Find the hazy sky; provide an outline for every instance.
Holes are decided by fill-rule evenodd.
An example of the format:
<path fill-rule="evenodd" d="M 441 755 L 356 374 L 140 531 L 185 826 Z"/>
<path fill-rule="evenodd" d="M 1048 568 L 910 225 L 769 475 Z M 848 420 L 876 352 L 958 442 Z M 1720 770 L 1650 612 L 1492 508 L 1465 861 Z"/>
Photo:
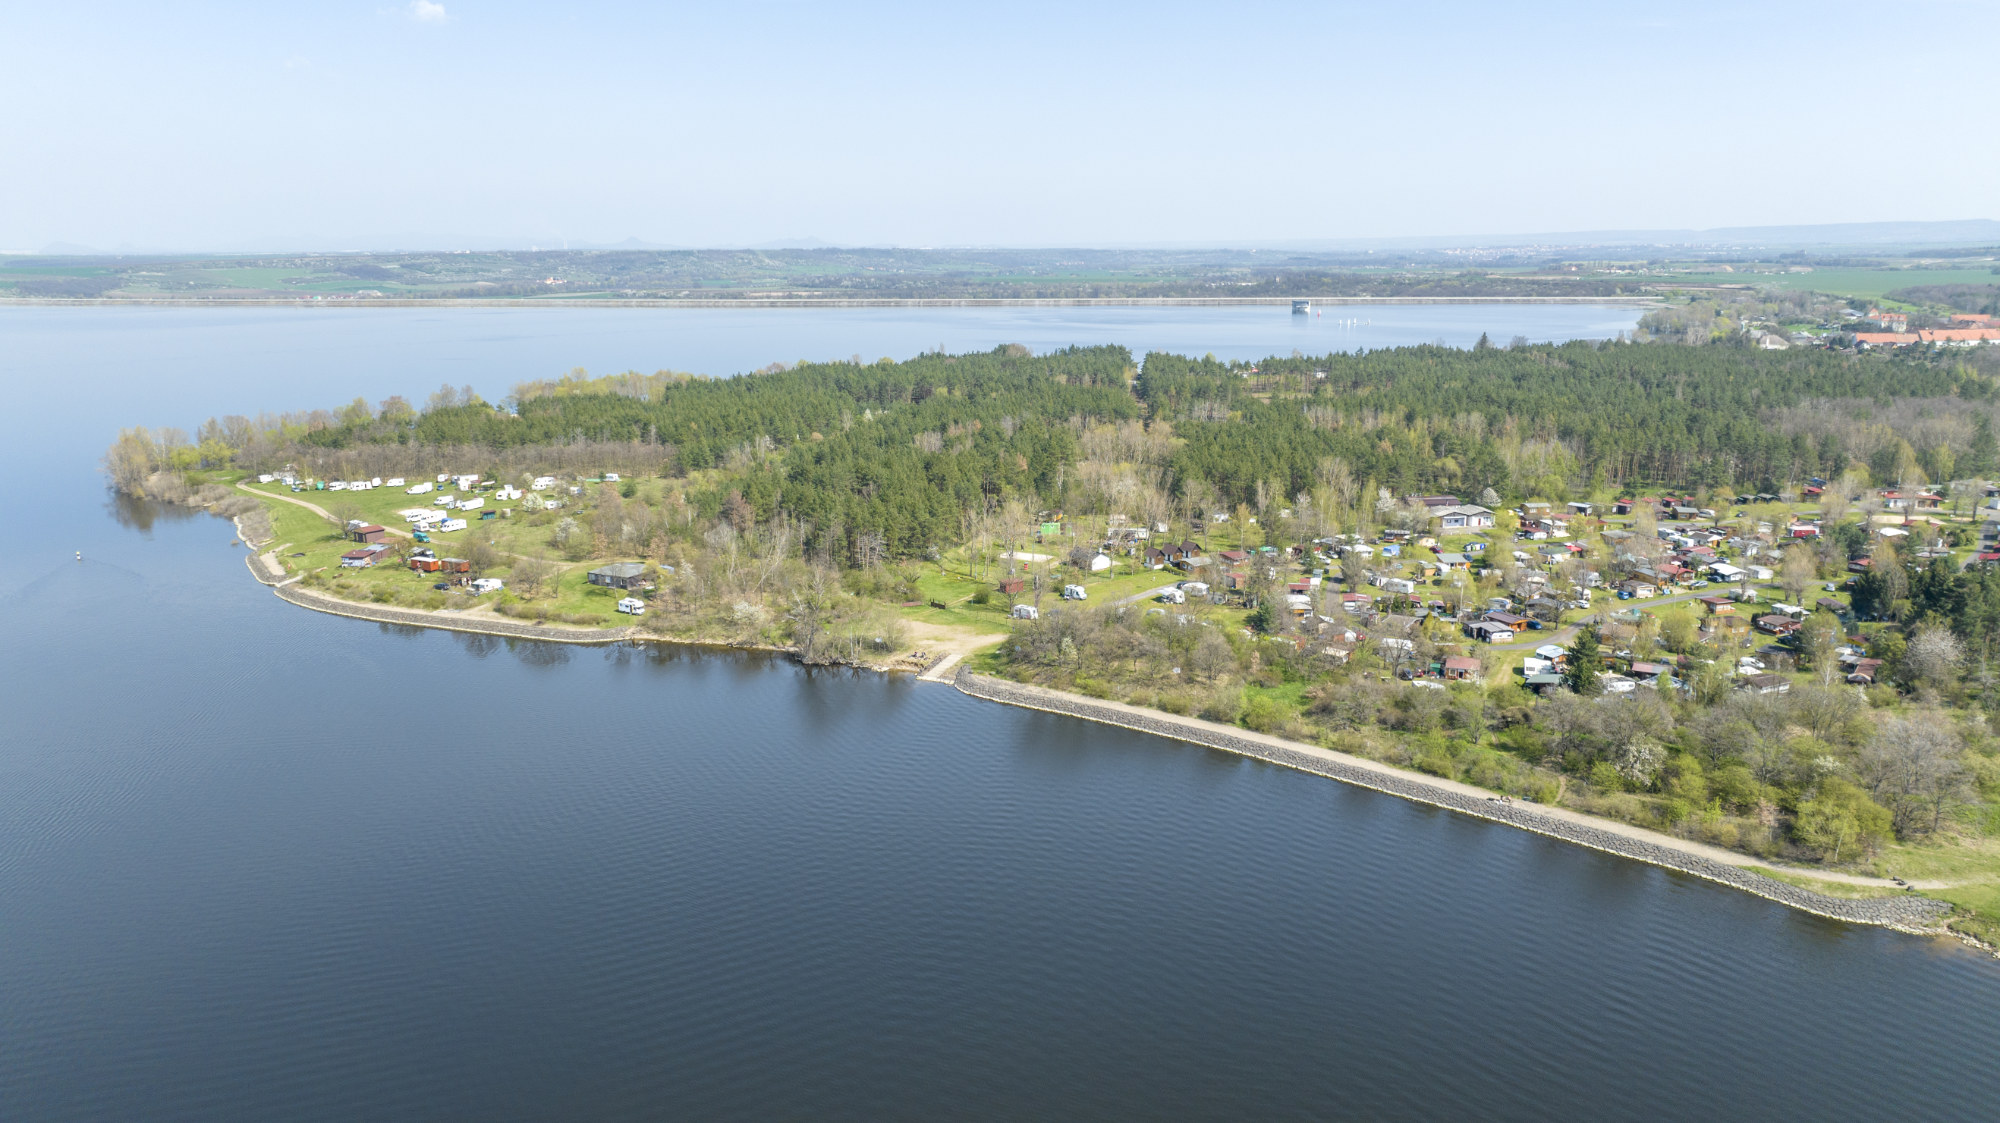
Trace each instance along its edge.
<path fill-rule="evenodd" d="M 1555 3 L 812 5 L 379 0 L 374 3 L 0 3 L 0 250 L 54 244 L 182 250 L 413 248 L 621 241 L 731 246 L 800 237 L 873 245 L 1215 243 L 1383 236 L 2000 217 L 2000 148 L 1990 138 L 2000 3 Z"/>

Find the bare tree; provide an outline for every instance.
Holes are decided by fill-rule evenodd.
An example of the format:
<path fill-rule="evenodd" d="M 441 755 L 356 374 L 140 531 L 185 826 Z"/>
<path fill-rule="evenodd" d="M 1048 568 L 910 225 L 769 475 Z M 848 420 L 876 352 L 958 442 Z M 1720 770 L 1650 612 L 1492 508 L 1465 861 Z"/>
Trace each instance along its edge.
<path fill-rule="evenodd" d="M 1890 718 L 1861 752 L 1861 769 L 1878 799 L 1890 808 L 1898 835 L 1936 833 L 1951 810 L 1964 801 L 1969 787 L 1958 734 L 1942 714 L 1924 711 L 1911 718 Z"/>
<path fill-rule="evenodd" d="M 517 594 L 531 598 L 538 596 L 555 574 L 556 568 L 552 563 L 541 559 L 527 558 L 515 562 L 510 575 L 511 585 Z"/>
<path fill-rule="evenodd" d="M 1809 549 L 1801 545 L 1794 545 L 1785 552 L 1779 582 L 1792 602 L 1797 603 L 1802 599 L 1805 592 L 1817 579 L 1817 565 Z"/>

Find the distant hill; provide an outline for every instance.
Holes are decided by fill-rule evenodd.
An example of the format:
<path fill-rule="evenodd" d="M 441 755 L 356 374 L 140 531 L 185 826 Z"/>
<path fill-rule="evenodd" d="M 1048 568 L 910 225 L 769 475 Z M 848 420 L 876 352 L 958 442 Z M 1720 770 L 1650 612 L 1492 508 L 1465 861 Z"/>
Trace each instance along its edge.
<path fill-rule="evenodd" d="M 1819 249 L 1839 247 L 1900 247 L 1990 244 L 2000 241 L 2000 222 L 1984 218 L 1954 221 L 1849 223 L 1806 225 L 1728 227 L 1701 230 L 1685 229 L 1602 230 L 1502 235 L 1431 236 L 1400 238 L 1319 240 L 1284 243 L 1287 247 L 1308 250 L 1401 250 L 1551 246 L 1569 247 L 1664 246 L 1710 249 Z"/>

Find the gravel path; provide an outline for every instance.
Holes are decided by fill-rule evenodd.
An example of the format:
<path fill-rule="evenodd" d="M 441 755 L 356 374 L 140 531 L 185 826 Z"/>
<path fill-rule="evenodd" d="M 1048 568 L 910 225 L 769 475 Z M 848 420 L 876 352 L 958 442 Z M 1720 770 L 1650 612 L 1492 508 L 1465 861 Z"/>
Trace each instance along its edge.
<path fill-rule="evenodd" d="M 1941 934 L 1950 904 L 1911 893 L 1889 897 L 1856 899 L 1834 897 L 1789 885 L 1746 869 L 1755 859 L 1624 824 L 1536 804 L 1505 800 L 1472 786 L 1410 772 L 1365 759 L 1210 722 L 1008 682 L 962 670 L 955 679 L 956 688 L 973 697 L 1130 728 L 1259 759 L 1718 882 L 1815 915 L 1921 934 Z"/>

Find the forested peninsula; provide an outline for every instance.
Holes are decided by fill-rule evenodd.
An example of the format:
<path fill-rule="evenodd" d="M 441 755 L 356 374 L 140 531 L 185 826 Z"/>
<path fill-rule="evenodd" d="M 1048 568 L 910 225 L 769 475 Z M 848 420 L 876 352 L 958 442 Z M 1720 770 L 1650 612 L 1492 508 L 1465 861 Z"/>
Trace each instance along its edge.
<path fill-rule="evenodd" d="M 1241 727 L 1652 828 L 1784 865 L 1775 875 L 1842 896 L 1926 892 L 1956 905 L 1954 927 L 1993 942 L 2000 909 L 2000 744 L 1988 727 L 2000 697 L 2000 558 L 1996 371 L 1965 352 L 1887 355 L 1627 342 L 1492 346 L 1428 347 L 1239 362 L 1099 348 L 795 364 L 730 378 L 635 372 L 524 383 L 494 404 L 463 388 L 294 415 L 214 418 L 195 431 L 128 429 L 105 456 L 112 483 L 130 495 L 224 510 L 296 587 L 361 604 L 684 640 L 786 647 L 802 659 L 923 667 L 958 657 L 981 673 Z"/>

